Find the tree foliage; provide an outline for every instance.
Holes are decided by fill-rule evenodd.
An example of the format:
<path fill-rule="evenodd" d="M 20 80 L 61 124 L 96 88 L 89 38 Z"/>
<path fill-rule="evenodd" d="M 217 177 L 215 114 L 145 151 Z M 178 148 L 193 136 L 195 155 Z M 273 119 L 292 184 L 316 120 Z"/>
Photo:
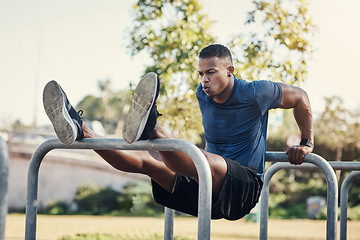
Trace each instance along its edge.
<path fill-rule="evenodd" d="M 185 139 L 196 143 L 200 141 L 200 135 L 203 131 L 200 114 L 195 94 L 196 87 L 199 83 L 196 64 L 199 51 L 207 45 L 216 42 L 216 37 L 210 34 L 212 22 L 207 15 L 203 13 L 199 0 L 188 0 L 184 1 L 176 0 L 140 0 L 133 6 L 134 20 L 129 33 L 130 41 L 128 46 L 133 56 L 144 52 L 151 60 L 143 74 L 152 71 L 158 73 L 161 81 L 161 92 L 158 104 L 158 110 L 164 115 L 159 119 L 164 126 L 168 126 L 176 137 Z M 262 78 L 290 83 L 299 83 L 305 80 L 307 71 L 307 66 L 313 51 L 310 40 L 316 28 L 313 24 L 307 10 L 308 3 L 302 0 L 285 1 L 255 0 L 253 9 L 248 12 L 248 20 L 243 24 L 248 25 L 249 31 L 238 34 L 234 31 L 234 36 L 228 44 L 234 54 L 235 65 L 238 77 L 251 80 Z M 85 119 L 98 120 L 104 123 L 107 132 L 114 133 L 120 126 L 129 107 L 131 99 L 126 91 L 115 92 L 111 87 L 110 80 L 99 81 L 100 97 L 88 96 L 77 107 L 85 109 Z"/>
<path fill-rule="evenodd" d="M 200 49 L 215 41 L 209 30 L 212 24 L 207 15 L 201 12 L 202 6 L 198 0 L 187 0 L 183 1 L 177 0 L 139 0 L 134 6 L 133 12 L 135 16 L 133 28 L 130 33 L 131 39 L 129 46 L 134 56 L 141 52 L 146 52 L 153 61 L 146 69 L 145 73 L 150 71 L 158 73 L 161 81 L 161 95 L 159 99 L 159 111 L 164 115 L 160 119 L 165 125 L 169 125 L 175 136 L 196 142 L 200 140 L 199 135 L 202 131 L 201 118 L 195 94 L 195 90 L 198 83 L 198 77 L 196 69 L 197 56 Z"/>
<path fill-rule="evenodd" d="M 129 46 L 133 55 L 137 54 L 145 50 L 153 61 L 152 65 L 147 68 L 145 72 L 152 71 L 161 74 L 161 80 L 163 85 L 162 92 L 178 95 L 181 91 L 178 86 L 184 85 L 185 90 L 197 88 L 198 80 L 195 66 L 199 50 L 210 43 L 214 42 L 215 38 L 210 34 L 209 30 L 212 24 L 207 15 L 201 13 L 202 6 L 198 0 L 187 0 L 183 1 L 177 0 L 157 0 L 153 1 L 145 0 L 139 0 L 134 7 L 134 12 L 135 16 L 133 28 L 131 32 L 131 42 Z"/>
<path fill-rule="evenodd" d="M 245 24 L 251 29 L 247 32 L 235 35 L 229 44 L 235 52 L 237 57 L 237 64 L 236 68 L 240 73 L 243 78 L 254 80 L 261 78 L 276 81 L 281 81 L 290 84 L 299 83 L 306 80 L 307 72 L 307 66 L 312 58 L 313 48 L 311 41 L 316 30 L 316 28 L 308 11 L 308 2 L 304 0 L 295 0 L 291 1 L 281 0 L 276 1 L 266 0 L 254 0 L 254 9 L 248 12 L 248 18 Z M 257 29 L 257 31 L 252 31 L 252 29 Z"/>
<path fill-rule="evenodd" d="M 335 151 L 336 155 L 335 160 L 340 161 L 342 160 L 342 155 L 344 150 L 350 147 L 356 148 L 360 146 L 359 141 L 360 132 L 359 129 L 359 111 L 351 111 L 343 107 L 343 101 L 340 97 L 336 96 L 331 97 L 325 97 L 326 106 L 319 119 L 315 122 L 316 141 L 326 146 L 331 150 Z"/>
<path fill-rule="evenodd" d="M 114 91 L 111 85 L 110 79 L 104 80 L 98 80 L 98 85 L 100 92 L 100 96 L 87 95 L 75 108 L 84 110 L 84 119 L 91 121 L 96 120 L 101 122 L 104 126 L 107 133 L 119 135 L 121 131 L 122 125 L 130 108 L 132 99 L 131 92 L 128 90 L 124 90 Z"/>
<path fill-rule="evenodd" d="M 159 73 L 162 85 L 159 110 L 163 113 L 163 123 L 168 124 L 176 136 L 195 142 L 200 141 L 199 135 L 202 131 L 201 118 L 195 95 L 195 90 L 198 83 L 198 78 L 196 70 L 197 57 L 200 49 L 209 44 L 216 42 L 216 37 L 209 34 L 213 22 L 202 11 L 202 6 L 198 0 L 189 0 L 185 1 L 175 0 L 139 0 L 134 6 L 134 25 L 131 30 L 129 47 L 133 55 L 146 52 L 152 60 L 145 72 L 153 71 Z M 311 59 L 312 47 L 310 43 L 311 36 L 315 29 L 307 10 L 307 2 L 300 0 L 290 1 L 263 1 L 254 1 L 254 9 L 249 11 L 246 23 L 250 26 L 261 24 L 262 28 L 257 32 L 250 31 L 242 34 L 234 34 L 232 40 L 227 44 L 234 53 L 236 68 L 242 78 L 255 79 L 263 78 L 290 83 L 305 81 L 308 61 Z"/>

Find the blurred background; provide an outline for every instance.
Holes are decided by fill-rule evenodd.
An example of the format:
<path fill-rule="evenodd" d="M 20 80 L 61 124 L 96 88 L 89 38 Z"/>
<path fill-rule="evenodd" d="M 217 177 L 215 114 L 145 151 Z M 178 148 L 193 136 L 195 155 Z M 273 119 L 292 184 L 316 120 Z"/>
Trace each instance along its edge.
<path fill-rule="evenodd" d="M 46 1 L 42 0 L 28 1 L 17 0 L 13 1 L 1 1 L 0 6 L 1 31 L 0 46 L 1 84 L 0 127 L 8 127 L 14 121 L 19 120 L 25 125 L 33 125 L 36 114 L 36 123 L 40 125 L 49 123 L 42 108 L 41 97 L 42 90 L 47 81 L 54 78 L 63 86 L 74 105 L 78 104 L 86 95 L 99 95 L 98 81 L 111 80 L 112 90 L 126 89 L 130 82 L 136 83 L 144 73 L 146 67 L 152 65 L 152 59 L 147 48 L 132 56 L 131 30 L 134 28 L 136 15 L 132 7 L 138 2 L 131 0 L 108 0 L 101 2 L 96 0 L 82 1 Z M 314 51 L 312 60 L 306 62 L 308 74 L 301 85 L 309 94 L 314 112 L 320 114 L 325 108 L 324 97 L 339 96 L 344 100 L 344 106 L 350 109 L 358 107 L 360 102 L 356 89 L 360 84 L 357 78 L 359 71 L 357 66 L 360 61 L 360 31 L 359 27 L 360 17 L 356 12 L 360 3 L 354 0 L 337 1 L 333 0 L 310 1 L 306 6 L 307 11 L 306 15 L 317 28 L 308 28 L 314 36 L 307 38 Z M 259 33 L 264 30 L 260 18 L 251 26 L 245 24 L 248 18 L 248 12 L 255 9 L 252 1 L 230 1 L 201 0 L 202 9 L 198 10 L 202 14 L 206 14 L 209 21 L 214 21 L 211 27 L 202 25 L 211 36 L 218 42 L 228 46 L 235 51 L 229 44 L 238 34 Z M 166 21 L 175 20 L 170 7 L 164 10 Z M 281 1 L 285 8 L 290 9 L 291 4 L 295 6 L 301 1 Z M 275 82 L 284 80 L 272 77 Z M 212 43 L 204 41 L 203 46 Z M 190 53 L 197 54 L 198 49 Z M 195 25 L 197 20 L 193 20 Z"/>
<path fill-rule="evenodd" d="M 25 196 L 25 178 L 28 161 L 35 148 L 46 139 L 55 137 L 42 106 L 42 89 L 49 80 L 56 79 L 66 92 L 73 106 L 84 111 L 84 119 L 101 135 L 120 137 L 124 118 L 131 107 L 131 93 L 141 76 L 150 71 L 157 72 L 161 79 L 161 90 L 158 108 L 163 115 L 159 120 L 176 136 L 203 147 L 202 128 L 194 90 L 199 82 L 197 74 L 197 55 L 200 49 L 214 42 L 228 46 L 233 53 L 236 77 L 250 81 L 264 79 L 298 85 L 307 91 L 312 105 L 315 129 L 315 152 L 328 160 L 345 161 L 359 161 L 360 135 L 359 120 L 360 114 L 359 81 L 360 45 L 360 16 L 357 12 L 360 6 L 360 2 L 355 0 L 320 0 L 316 1 L 294 0 L 263 1 L 199 0 L 170 1 L 160 0 L 149 1 L 143 0 L 82 0 L 72 1 L 36 0 L 32 1 L 16 0 L 0 2 L 0 103 L 0 124 L 1 136 L 8 142 L 12 169 L 10 179 L 10 197 L 19 201 L 13 201 L 12 211 L 24 210 Z M 43 176 L 44 187 L 49 187 L 39 196 L 45 210 L 49 206 L 65 204 L 63 210 L 55 209 L 53 213 L 63 213 L 79 210 L 73 200 L 85 184 L 96 193 L 109 188 L 122 192 L 124 186 L 131 188 L 141 177 L 119 176 L 91 152 L 75 151 L 56 151 L 49 159 L 48 173 L 56 170 L 59 175 Z M 306 218 L 306 199 L 312 196 L 326 196 L 326 185 L 323 176 L 317 172 L 302 172 L 293 171 L 279 174 L 273 180 L 270 216 L 278 218 Z M 291 111 L 275 110 L 270 112 L 268 150 L 282 151 L 289 145 L 298 143 L 298 130 Z M 352 188 L 349 195 L 352 219 L 360 220 L 360 188 Z M 62 195 L 51 191 L 59 178 L 70 179 L 75 176 L 77 185 L 69 182 Z M 75 162 L 80 169 L 72 171 L 66 169 Z M 141 185 L 139 190 L 132 192 L 150 193 Z M 339 173 L 338 177 L 341 182 L 347 173 Z M 319 213 L 316 218 L 325 218 Z M 98 189 L 92 181 L 99 184 Z"/>

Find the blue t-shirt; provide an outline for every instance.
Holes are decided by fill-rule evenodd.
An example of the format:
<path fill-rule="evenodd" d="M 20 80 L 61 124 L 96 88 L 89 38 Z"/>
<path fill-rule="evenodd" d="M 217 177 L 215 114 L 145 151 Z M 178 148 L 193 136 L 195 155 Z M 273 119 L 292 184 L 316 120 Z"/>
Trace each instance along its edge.
<path fill-rule="evenodd" d="M 268 115 L 268 110 L 279 107 L 281 103 L 282 95 L 281 86 L 277 83 L 265 80 L 249 82 L 234 77 L 234 85 L 232 94 L 226 102 L 221 104 L 217 103 L 202 90 L 201 83 L 198 87 L 196 92 L 202 116 L 207 151 L 240 162 L 241 165 L 257 169 L 258 176 L 263 179 L 265 161 Z"/>

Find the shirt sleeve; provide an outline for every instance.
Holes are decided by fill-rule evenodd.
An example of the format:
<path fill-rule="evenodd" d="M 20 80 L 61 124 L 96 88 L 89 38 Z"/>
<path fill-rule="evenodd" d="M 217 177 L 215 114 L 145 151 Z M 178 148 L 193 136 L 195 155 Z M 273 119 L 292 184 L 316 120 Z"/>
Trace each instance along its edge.
<path fill-rule="evenodd" d="M 282 98 L 282 90 L 280 84 L 274 82 L 263 80 L 259 81 L 254 81 L 253 84 L 254 95 L 258 104 L 260 110 L 262 115 L 264 115 L 268 110 L 276 108 L 280 106 Z"/>

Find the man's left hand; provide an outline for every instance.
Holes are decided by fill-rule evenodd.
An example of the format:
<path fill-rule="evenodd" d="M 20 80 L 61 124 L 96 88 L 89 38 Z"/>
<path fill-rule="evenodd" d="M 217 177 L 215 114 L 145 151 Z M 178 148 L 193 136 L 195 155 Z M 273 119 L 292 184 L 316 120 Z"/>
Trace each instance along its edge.
<path fill-rule="evenodd" d="M 286 149 L 285 151 L 288 156 L 289 161 L 291 164 L 300 165 L 303 163 L 303 158 L 307 155 L 305 154 L 311 153 L 313 149 L 310 147 L 308 146 L 296 145 Z"/>

